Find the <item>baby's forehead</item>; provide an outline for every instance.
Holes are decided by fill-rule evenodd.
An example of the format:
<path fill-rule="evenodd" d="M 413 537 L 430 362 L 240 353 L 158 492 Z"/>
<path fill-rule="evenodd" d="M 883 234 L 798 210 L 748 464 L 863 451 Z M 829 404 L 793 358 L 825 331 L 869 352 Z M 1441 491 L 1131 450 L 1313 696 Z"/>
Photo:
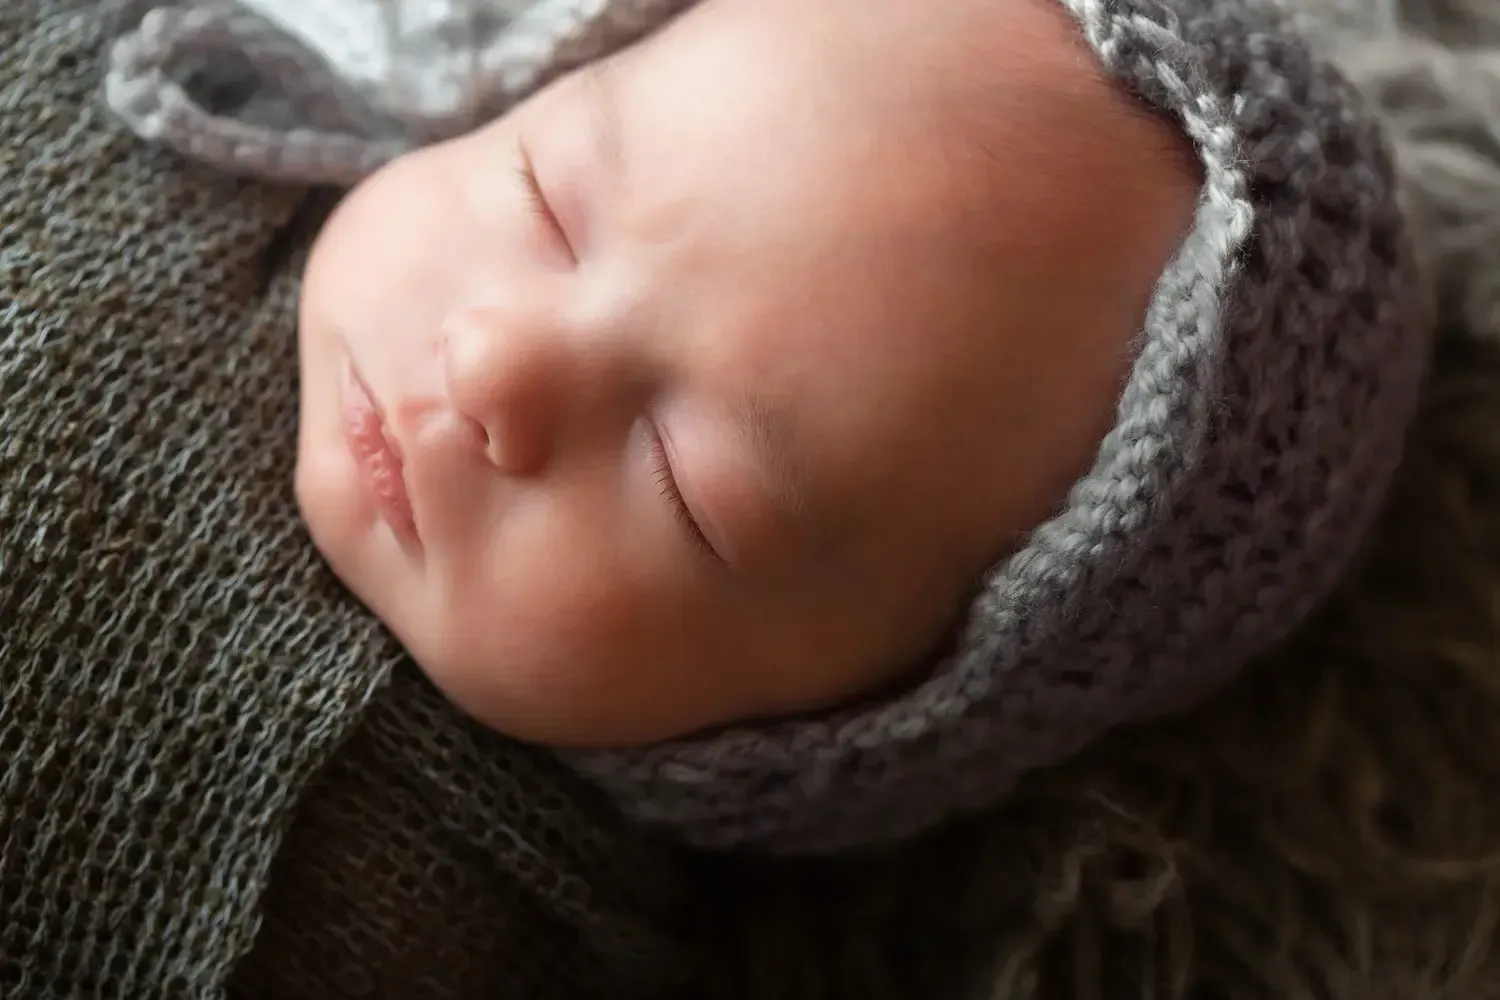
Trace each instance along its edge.
<path fill-rule="evenodd" d="M 788 108 L 787 124 L 810 111 L 835 120 L 874 117 L 901 131 L 914 121 L 932 130 L 962 124 L 974 127 L 1019 116 L 1035 124 L 1086 106 L 1100 107 L 1100 94 L 1118 95 L 1112 78 L 1104 71 L 1063 4 L 1048 0 L 932 4 L 916 0 L 872 4 L 859 0 L 702 0 L 643 43 L 608 58 L 668 60 L 677 68 L 712 69 L 685 82 L 678 100 L 715 100 L 704 88 L 741 88 L 749 76 L 760 91 L 777 92 L 777 81 L 796 77 L 795 108 Z M 775 143 L 770 133 L 756 138 Z"/>
<path fill-rule="evenodd" d="M 1062 3 L 1034 3 L 885 4 L 863 15 L 868 19 L 909 16 L 918 9 L 923 26 L 915 37 L 896 31 L 808 31 L 792 16 L 786 30 L 800 32 L 810 50 L 821 54 L 822 98 L 794 97 L 813 123 L 814 134 L 828 143 L 852 142 L 854 149 L 872 154 L 860 162 L 857 173 L 899 179 L 937 202 L 949 195 L 965 216 L 976 217 L 1014 203 L 1015 197 L 990 197 L 1021 187 L 1029 198 L 1044 199 L 1059 188 L 1104 182 L 1120 150 L 1196 165 L 1193 148 L 1180 128 L 1106 72 Z M 776 144 L 776 136 L 745 137 Z M 847 0 L 827 0 L 835 8 Z"/>
<path fill-rule="evenodd" d="M 867 23 L 889 17 L 904 21 L 884 31 L 875 23 L 865 31 L 804 32 L 808 44 L 818 50 L 830 75 L 838 77 L 841 107 L 852 108 L 862 98 L 867 111 L 889 122 L 919 120 L 937 133 L 1051 125 L 1060 130 L 1078 128 L 1123 114 L 1140 113 L 1142 107 L 1100 63 L 1062 2 L 1033 2 L 924 4 L 909 2 L 863 6 Z M 836 6 L 852 0 L 830 0 Z"/>

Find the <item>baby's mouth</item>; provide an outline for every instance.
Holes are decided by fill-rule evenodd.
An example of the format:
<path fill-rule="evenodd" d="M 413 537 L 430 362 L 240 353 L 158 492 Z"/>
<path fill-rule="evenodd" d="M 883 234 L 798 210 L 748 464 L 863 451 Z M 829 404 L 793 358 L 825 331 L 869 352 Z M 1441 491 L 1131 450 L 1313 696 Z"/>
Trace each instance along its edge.
<path fill-rule="evenodd" d="M 360 377 L 352 362 L 346 360 L 341 396 L 341 411 L 345 441 L 357 463 L 365 486 L 370 492 L 383 519 L 403 541 L 417 546 L 420 542 L 399 447 L 392 436 L 378 402 Z"/>

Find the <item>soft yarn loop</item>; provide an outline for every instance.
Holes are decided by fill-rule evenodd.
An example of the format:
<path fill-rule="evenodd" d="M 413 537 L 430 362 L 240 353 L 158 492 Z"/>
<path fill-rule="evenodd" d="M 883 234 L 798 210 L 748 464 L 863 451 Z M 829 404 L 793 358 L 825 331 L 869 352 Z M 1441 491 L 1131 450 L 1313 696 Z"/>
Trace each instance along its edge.
<path fill-rule="evenodd" d="M 289 182 L 349 185 L 417 145 L 458 135 L 495 116 L 552 78 L 633 41 L 688 6 L 690 0 L 350 0 L 315 4 L 297 0 L 213 0 L 197 3 L 121 0 L 122 33 L 111 49 L 105 90 L 108 103 L 139 135 L 227 172 Z M 269 124 L 252 125 L 240 114 L 215 114 L 183 89 L 177 77 L 185 64 L 215 52 L 234 52 L 247 60 L 255 105 L 275 107 Z M 282 107 L 267 98 L 289 98 Z"/>

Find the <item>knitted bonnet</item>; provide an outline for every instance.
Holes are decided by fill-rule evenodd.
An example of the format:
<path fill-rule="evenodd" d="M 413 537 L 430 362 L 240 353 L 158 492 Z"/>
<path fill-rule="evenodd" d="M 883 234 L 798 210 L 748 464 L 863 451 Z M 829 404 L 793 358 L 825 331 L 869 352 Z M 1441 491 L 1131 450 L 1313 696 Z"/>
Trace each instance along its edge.
<path fill-rule="evenodd" d="M 1394 169 L 1379 122 L 1335 69 L 1318 55 L 1311 32 L 1270 0 L 1030 0 L 1064 4 L 1104 67 L 1187 133 L 1204 173 L 1193 228 L 1156 286 L 1112 429 L 1056 514 L 987 576 L 948 652 L 892 696 L 814 717 L 748 725 L 644 748 L 566 753 L 565 760 L 610 792 L 626 814 L 701 846 L 818 853 L 897 839 L 1000 799 L 1023 774 L 1057 763 L 1114 727 L 1155 718 L 1198 702 L 1315 610 L 1350 564 L 1384 497 L 1416 402 L 1427 355 L 1427 308 L 1394 185 Z M 688 5 L 684 0 L 479 0 L 457 7 L 449 0 L 246 0 L 240 3 L 151 10 L 113 51 L 108 100 L 140 134 L 222 167 L 299 180 L 353 181 L 407 147 L 478 124 L 552 76 L 638 38 Z M 235 52 L 262 85 L 210 106 L 208 92 L 166 69 L 204 51 Z"/>

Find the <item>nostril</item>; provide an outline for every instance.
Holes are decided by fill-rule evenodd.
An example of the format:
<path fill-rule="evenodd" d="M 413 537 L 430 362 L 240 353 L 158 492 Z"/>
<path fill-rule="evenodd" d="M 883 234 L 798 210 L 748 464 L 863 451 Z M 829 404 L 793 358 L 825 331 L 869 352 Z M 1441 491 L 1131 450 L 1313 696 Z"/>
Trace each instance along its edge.
<path fill-rule="evenodd" d="M 457 311 L 445 317 L 440 333 L 444 377 L 450 405 L 463 423 L 468 445 L 507 475 L 535 474 L 547 461 L 563 395 L 564 351 L 551 322 L 544 322 L 527 312 L 501 313 L 495 309 L 474 307 Z"/>
<path fill-rule="evenodd" d="M 481 453 L 492 461 L 495 459 L 491 434 L 483 422 L 467 415 L 461 417 L 466 426 L 474 447 Z"/>

